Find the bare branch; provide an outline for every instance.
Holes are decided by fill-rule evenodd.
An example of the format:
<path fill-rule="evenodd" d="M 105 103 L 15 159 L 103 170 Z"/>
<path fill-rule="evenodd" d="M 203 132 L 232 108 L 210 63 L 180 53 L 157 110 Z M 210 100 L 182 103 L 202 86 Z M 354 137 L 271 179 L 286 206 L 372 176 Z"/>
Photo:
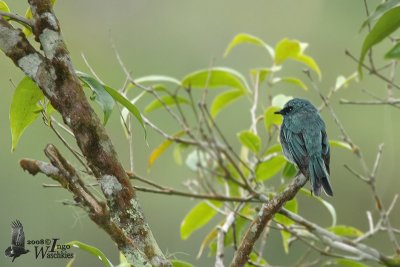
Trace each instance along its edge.
<path fill-rule="evenodd" d="M 233 267 L 239 267 L 243 266 L 248 261 L 250 253 L 253 249 L 255 243 L 260 236 L 266 225 L 273 217 L 283 206 L 287 201 L 291 200 L 304 185 L 307 181 L 307 179 L 304 175 L 300 174 L 290 183 L 284 191 L 278 194 L 262 206 L 260 211 L 249 227 L 245 234 L 230 266 Z"/>

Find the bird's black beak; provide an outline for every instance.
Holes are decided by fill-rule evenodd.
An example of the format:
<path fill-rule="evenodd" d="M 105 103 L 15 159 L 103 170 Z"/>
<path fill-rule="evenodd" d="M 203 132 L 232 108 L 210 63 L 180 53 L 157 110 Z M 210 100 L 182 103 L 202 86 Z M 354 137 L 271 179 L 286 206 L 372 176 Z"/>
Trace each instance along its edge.
<path fill-rule="evenodd" d="M 274 114 L 278 114 L 283 115 L 283 111 L 282 113 L 283 110 L 279 110 L 279 111 L 274 112 Z"/>

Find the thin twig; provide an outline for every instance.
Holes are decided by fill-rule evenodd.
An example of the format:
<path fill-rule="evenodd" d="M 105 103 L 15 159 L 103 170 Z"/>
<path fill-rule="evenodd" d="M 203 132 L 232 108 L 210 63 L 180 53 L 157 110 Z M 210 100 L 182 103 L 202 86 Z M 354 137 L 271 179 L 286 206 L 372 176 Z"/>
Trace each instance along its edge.
<path fill-rule="evenodd" d="M 23 24 L 31 29 L 34 27 L 33 22 L 31 19 L 28 19 L 24 17 L 20 16 L 16 14 L 6 12 L 2 11 L 0 11 L 0 17 L 4 17 L 4 18 L 8 17 L 9 19 Z"/>

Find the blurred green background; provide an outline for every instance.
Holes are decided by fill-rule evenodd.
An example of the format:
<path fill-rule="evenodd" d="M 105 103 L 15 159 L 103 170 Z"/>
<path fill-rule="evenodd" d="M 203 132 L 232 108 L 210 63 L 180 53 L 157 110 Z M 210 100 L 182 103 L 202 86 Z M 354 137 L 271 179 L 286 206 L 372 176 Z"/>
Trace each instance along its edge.
<path fill-rule="evenodd" d="M 230 1 L 177 1 L 135 0 L 105 1 L 101 0 L 73 1 L 58 0 L 55 10 L 76 69 L 88 72 L 80 53 L 85 55 L 103 81 L 117 88 L 122 86 L 124 76 L 111 47 L 110 38 L 114 41 L 126 65 L 136 77 L 152 74 L 170 75 L 179 79 L 188 73 L 211 65 L 232 67 L 247 75 L 249 68 L 268 66 L 272 63 L 265 52 L 253 46 L 236 47 L 227 59 L 222 57 L 225 48 L 234 35 L 243 31 L 258 36 L 271 45 L 286 37 L 297 39 L 310 44 L 306 52 L 316 60 L 322 70 L 322 80 L 318 85 L 325 94 L 333 86 L 338 75 L 348 76 L 356 70 L 356 64 L 344 55 L 345 48 L 358 55 L 365 33 L 358 32 L 365 17 L 363 1 L 330 0 Z M 2 92 L 0 130 L 0 173 L 0 250 L 6 249 L 10 242 L 10 222 L 17 218 L 23 223 L 27 239 L 60 238 L 62 242 L 77 240 L 99 247 L 114 263 L 118 263 L 118 251 L 110 238 L 79 209 L 62 205 L 61 201 L 72 198 L 69 193 L 61 189 L 44 189 L 41 184 L 53 182 L 42 175 L 34 177 L 22 171 L 18 163 L 21 158 L 45 159 L 42 151 L 47 143 L 61 144 L 39 118 L 24 134 L 15 152 L 10 153 L 11 143 L 8 115 L 14 86 L 24 75 L 2 54 L 0 60 L 0 88 Z M 338 103 L 340 98 L 367 99 L 360 89 L 368 89 L 378 95 L 385 95 L 385 84 L 366 75 L 363 81 L 339 92 L 331 101 L 336 112 L 353 141 L 360 146 L 369 165 L 372 166 L 379 143 L 385 143 L 382 165 L 378 174 L 378 190 L 387 206 L 400 187 L 400 181 L 396 166 L 400 151 L 399 136 L 399 111 L 391 107 L 375 106 L 345 106 Z M 139 193 L 144 211 L 162 251 L 199 266 L 212 266 L 214 259 L 203 256 L 199 261 L 195 259 L 202 238 L 210 227 L 194 233 L 186 242 L 180 239 L 179 226 L 183 217 L 196 202 L 181 198 Z M 331 168 L 335 198 L 329 199 L 338 211 L 338 224 L 348 224 L 367 230 L 366 210 L 375 210 L 368 186 L 357 181 L 342 166 L 348 164 L 361 171 L 359 161 L 347 151 L 338 148 L 332 150 Z M 194 175 L 184 166 L 176 166 L 169 151 L 157 161 L 149 174 L 146 169 L 146 162 L 150 152 L 163 139 L 149 130 L 148 147 L 144 141 L 141 129 L 136 124 L 135 139 L 135 167 L 137 172 L 162 184 L 182 188 L 181 183 Z M 235 148 L 239 147 L 235 133 L 248 127 L 250 118 L 248 101 L 240 101 L 221 113 L 218 121 Z M 270 264 L 291 266 L 305 248 L 300 244 L 295 244 L 289 257 L 283 253 L 279 232 L 272 231 L 266 247 L 266 258 Z M 129 154 L 127 143 L 115 111 L 107 127 L 123 163 L 129 168 Z M 300 199 L 300 213 L 311 220 L 330 226 L 329 213 L 311 199 Z M 4 255 L 0 257 L 0 266 L 65 266 L 66 260 L 35 260 L 32 252 L 19 258 L 12 264 Z M 318 105 L 320 100 L 314 91 L 305 92 L 291 86 L 274 88 L 272 94 L 281 93 L 309 98 Z M 74 266 L 103 266 L 98 260 L 82 251 L 74 250 L 77 256 Z M 157 111 L 149 117 L 171 134 L 176 128 L 162 111 Z M 388 253 L 392 253 L 387 236 L 383 234 L 367 242 Z M 331 139 L 340 139 L 340 133 L 329 114 L 324 110 L 323 116 L 328 126 L 328 134 Z M 27 6 L 25 1 L 10 1 L 8 3 L 13 12 L 24 14 Z M 287 72 L 305 80 L 301 64 L 289 63 Z M 392 215 L 392 225 L 400 225 L 399 206 Z M 382 58 L 384 49 L 374 52 L 377 59 Z M 368 1 L 372 10 L 380 1 Z M 147 99 L 138 106 L 145 107 Z"/>

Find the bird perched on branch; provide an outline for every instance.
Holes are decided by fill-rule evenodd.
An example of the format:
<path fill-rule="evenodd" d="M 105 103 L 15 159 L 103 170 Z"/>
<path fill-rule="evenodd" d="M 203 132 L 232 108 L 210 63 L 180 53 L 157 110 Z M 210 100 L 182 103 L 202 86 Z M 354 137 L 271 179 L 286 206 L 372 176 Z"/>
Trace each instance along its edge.
<path fill-rule="evenodd" d="M 280 139 L 284 156 L 291 162 L 297 165 L 301 173 L 309 179 L 311 184 L 313 194 L 319 197 L 322 187 L 327 195 L 333 196 L 333 192 L 329 181 L 330 167 L 329 169 L 330 155 L 330 149 L 324 123 L 317 109 L 307 100 L 295 98 L 286 103 L 283 109 L 274 113 L 284 116 L 280 131 Z"/>

